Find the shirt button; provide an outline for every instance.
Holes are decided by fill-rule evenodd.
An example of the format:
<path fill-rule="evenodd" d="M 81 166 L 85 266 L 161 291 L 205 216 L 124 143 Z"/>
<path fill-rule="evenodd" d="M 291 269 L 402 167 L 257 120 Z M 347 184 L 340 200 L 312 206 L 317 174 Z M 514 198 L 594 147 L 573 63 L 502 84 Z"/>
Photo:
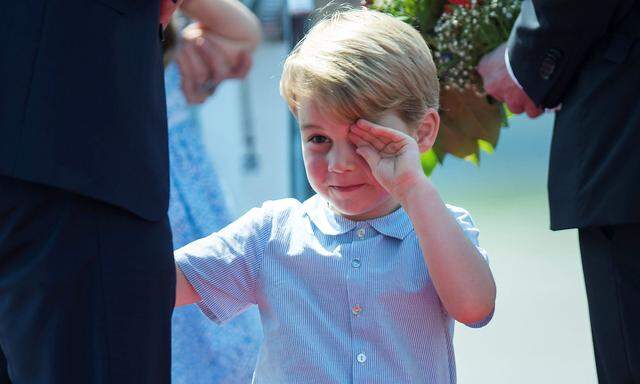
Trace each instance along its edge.
<path fill-rule="evenodd" d="M 363 239 L 365 235 L 365 229 L 363 228 L 361 228 L 357 230 L 357 236 L 358 238 Z"/>
<path fill-rule="evenodd" d="M 357 361 L 362 364 L 365 363 L 365 362 L 367 358 L 365 354 L 363 353 L 361 353 L 357 355 Z"/>
<path fill-rule="evenodd" d="M 361 313 L 362 309 L 363 308 L 359 305 L 354 305 L 356 306 L 352 307 L 352 311 L 353 315 L 357 316 Z"/>
<path fill-rule="evenodd" d="M 361 262 L 360 259 L 353 259 L 351 263 L 351 266 L 354 268 L 358 268 L 361 266 Z"/>

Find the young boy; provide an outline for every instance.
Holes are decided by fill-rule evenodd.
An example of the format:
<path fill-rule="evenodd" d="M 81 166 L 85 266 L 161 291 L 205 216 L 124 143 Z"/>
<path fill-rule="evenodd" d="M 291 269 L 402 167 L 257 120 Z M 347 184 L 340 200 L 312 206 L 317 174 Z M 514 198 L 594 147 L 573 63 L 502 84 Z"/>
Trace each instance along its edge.
<path fill-rule="evenodd" d="M 417 31 L 390 16 L 367 10 L 344 11 L 316 25 L 286 60 L 280 89 L 300 125 L 307 178 L 317 194 L 303 203 L 290 199 L 272 201 L 252 210 L 221 231 L 187 245 L 176 252 L 178 282 L 176 306 L 196 302 L 211 319 L 222 324 L 254 304 L 259 306 L 264 330 L 264 339 L 254 376 L 254 383 L 456 383 L 452 339 L 454 319 L 473 327 L 487 324 L 494 309 L 495 285 L 483 251 L 478 245 L 478 232 L 466 211 L 444 204 L 420 167 L 419 153 L 430 149 L 438 133 L 438 82 L 430 51 Z"/>

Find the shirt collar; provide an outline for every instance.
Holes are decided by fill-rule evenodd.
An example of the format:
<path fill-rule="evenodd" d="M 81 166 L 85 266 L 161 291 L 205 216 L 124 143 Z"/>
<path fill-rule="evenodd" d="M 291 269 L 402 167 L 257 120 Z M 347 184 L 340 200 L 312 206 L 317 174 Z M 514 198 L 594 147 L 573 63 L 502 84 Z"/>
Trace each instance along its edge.
<path fill-rule="evenodd" d="M 375 230 L 384 235 L 402 240 L 414 229 L 408 216 L 402 207 L 387 215 L 380 217 L 360 222 L 350 220 L 334 212 L 329 206 L 328 202 L 319 195 L 316 194 L 303 203 L 304 210 L 316 227 L 322 232 L 327 235 L 338 235 L 346 233 L 354 229 L 360 223 L 367 223 L 372 226 Z"/>

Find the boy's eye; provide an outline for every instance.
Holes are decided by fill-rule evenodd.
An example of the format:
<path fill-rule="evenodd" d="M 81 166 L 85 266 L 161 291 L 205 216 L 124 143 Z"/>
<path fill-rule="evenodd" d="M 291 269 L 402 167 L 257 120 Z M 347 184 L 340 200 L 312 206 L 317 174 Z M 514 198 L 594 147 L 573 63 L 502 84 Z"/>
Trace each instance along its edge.
<path fill-rule="evenodd" d="M 316 135 L 314 135 L 307 140 L 310 142 L 316 144 L 322 144 L 327 142 L 328 140 L 328 138 L 324 136 Z"/>

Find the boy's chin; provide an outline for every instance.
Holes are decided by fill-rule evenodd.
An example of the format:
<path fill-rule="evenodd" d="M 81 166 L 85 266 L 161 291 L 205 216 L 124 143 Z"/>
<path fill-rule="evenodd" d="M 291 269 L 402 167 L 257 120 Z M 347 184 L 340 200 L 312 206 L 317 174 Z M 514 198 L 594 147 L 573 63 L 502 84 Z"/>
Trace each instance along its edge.
<path fill-rule="evenodd" d="M 324 197 L 329 203 L 330 208 L 335 212 L 346 218 L 356 221 L 362 220 L 366 220 L 387 215 L 396 209 L 398 204 L 387 196 L 370 200 L 365 197 L 361 197 L 357 199 L 342 201 L 325 196 Z"/>
<path fill-rule="evenodd" d="M 341 207 L 341 206 L 330 203 L 331 208 L 337 213 L 343 216 L 349 217 L 352 216 L 360 216 L 366 214 L 366 212 L 367 211 L 358 209 Z"/>
<path fill-rule="evenodd" d="M 385 212 L 375 212 L 377 211 L 376 207 L 342 207 L 338 205 L 330 204 L 331 208 L 337 213 L 346 218 L 351 220 L 356 221 L 366 220 L 374 218 L 385 215 Z"/>
<path fill-rule="evenodd" d="M 355 207 L 351 205 L 341 204 L 342 203 L 325 197 L 325 199 L 328 203 L 328 206 L 335 212 L 345 217 L 358 216 L 366 214 L 367 210 L 362 207 Z"/>

